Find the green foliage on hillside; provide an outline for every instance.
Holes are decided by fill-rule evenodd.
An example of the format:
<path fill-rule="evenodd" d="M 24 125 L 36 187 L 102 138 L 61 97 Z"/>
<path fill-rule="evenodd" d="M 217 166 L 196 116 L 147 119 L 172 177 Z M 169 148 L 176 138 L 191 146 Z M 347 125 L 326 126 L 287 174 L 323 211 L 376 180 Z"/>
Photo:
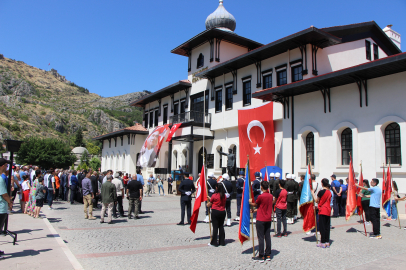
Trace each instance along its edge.
<path fill-rule="evenodd" d="M 112 117 L 116 118 L 118 120 L 128 126 L 133 126 L 135 122 L 142 123 L 142 111 L 138 110 L 131 112 L 127 112 L 119 110 L 125 107 L 121 107 L 116 110 L 111 110 L 104 108 L 99 108 Z"/>

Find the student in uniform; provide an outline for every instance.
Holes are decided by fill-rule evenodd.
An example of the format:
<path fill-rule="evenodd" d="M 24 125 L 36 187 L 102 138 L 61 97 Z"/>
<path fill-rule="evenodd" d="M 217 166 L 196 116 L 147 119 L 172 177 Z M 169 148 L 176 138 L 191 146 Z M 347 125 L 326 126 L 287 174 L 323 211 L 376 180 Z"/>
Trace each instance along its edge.
<path fill-rule="evenodd" d="M 262 180 L 260 172 L 255 172 L 255 179 L 252 183 L 252 189 L 255 200 L 256 200 L 261 193 L 261 188 L 260 184 Z M 253 221 L 254 225 L 256 222 L 256 212 L 254 214 Z"/>
<path fill-rule="evenodd" d="M 238 221 L 240 220 L 240 213 L 241 203 L 243 191 L 245 179 L 244 178 L 244 172 L 240 170 L 239 175 L 236 184 L 236 189 L 237 209 L 236 218 L 233 220 Z"/>
<path fill-rule="evenodd" d="M 214 194 L 210 197 L 208 197 L 209 202 L 207 204 L 208 207 L 211 208 L 211 219 L 213 226 L 212 239 L 208 246 L 219 246 L 217 245 L 225 246 L 225 239 L 224 222 L 226 215 L 225 206 L 226 208 L 226 196 L 225 191 L 223 185 L 219 184 L 216 186 L 216 190 Z M 219 240 L 217 243 L 217 234 L 219 236 Z"/>
<path fill-rule="evenodd" d="M 363 190 L 367 190 L 371 193 L 370 198 L 369 213 L 373 228 L 373 233 L 370 234 L 370 238 L 377 239 L 382 239 L 382 237 L 380 233 L 380 203 L 382 191 L 378 186 L 379 182 L 379 180 L 375 178 L 371 180 L 371 188 L 368 188 L 362 187 L 357 184 L 355 184 L 355 186 Z M 360 196 L 365 196 L 361 193 L 362 195 Z"/>
<path fill-rule="evenodd" d="M 287 231 L 287 222 L 286 218 L 287 210 L 287 192 L 285 188 L 285 185 L 286 181 L 284 180 L 279 180 L 279 188 L 275 193 L 274 201 L 275 205 L 275 211 L 277 218 L 277 233 L 275 236 L 279 238 L 283 236 L 287 237 L 288 236 Z M 283 233 L 281 233 L 281 223 L 283 223 Z"/>
<path fill-rule="evenodd" d="M 321 240 L 317 247 L 327 248 L 330 247 L 330 232 L 331 210 L 331 196 L 330 187 L 328 179 L 325 178 L 321 180 L 322 185 L 322 189 L 316 195 L 313 190 L 311 190 L 314 201 L 318 203 L 319 221 L 319 229 L 321 236 Z"/>
<path fill-rule="evenodd" d="M 226 207 L 227 221 L 226 225 L 230 227 L 231 225 L 231 203 L 233 188 L 229 175 L 226 173 L 227 174 L 223 174 L 223 177 L 221 183 L 223 185 L 225 192 L 227 200 L 226 201 Z"/>
<path fill-rule="evenodd" d="M 259 246 L 259 256 L 252 259 L 257 260 L 262 262 L 271 260 L 271 238 L 270 234 L 272 222 L 272 208 L 273 196 L 269 192 L 269 183 L 265 181 L 261 181 L 261 188 L 262 194 L 258 196 L 258 197 L 253 204 L 251 198 L 249 201 L 250 205 L 257 208 L 257 220 L 256 224 L 257 234 Z"/>
<path fill-rule="evenodd" d="M 209 172 L 208 175 L 207 184 L 208 196 L 210 197 L 215 193 L 215 189 L 217 185 L 217 182 L 213 172 Z M 204 221 L 206 223 L 210 222 L 209 221 L 209 209 L 207 206 L 207 201 L 206 204 L 206 217 Z"/>

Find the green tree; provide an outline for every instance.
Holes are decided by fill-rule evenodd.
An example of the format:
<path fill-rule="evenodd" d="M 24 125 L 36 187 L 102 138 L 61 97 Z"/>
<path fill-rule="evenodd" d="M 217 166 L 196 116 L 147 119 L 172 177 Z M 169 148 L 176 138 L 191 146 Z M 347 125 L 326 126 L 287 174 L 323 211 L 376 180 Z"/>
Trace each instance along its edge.
<path fill-rule="evenodd" d="M 51 168 L 67 168 L 78 159 L 76 157 L 72 152 L 69 146 L 64 142 L 57 139 L 49 138 L 30 137 L 25 140 L 17 154 L 17 162 L 21 164 L 34 164 L 46 169 Z"/>
<path fill-rule="evenodd" d="M 86 151 L 84 151 L 81 156 L 80 160 L 80 164 L 82 167 L 85 163 L 88 167 L 89 161 L 89 153 Z M 82 169 L 84 169 L 83 167 Z"/>
<path fill-rule="evenodd" d="M 75 136 L 74 145 L 77 147 L 83 146 L 84 145 L 83 140 L 83 133 L 82 128 L 80 128 L 76 131 Z"/>
<path fill-rule="evenodd" d="M 94 171 L 100 170 L 98 169 L 101 167 L 101 163 L 100 159 L 96 158 L 98 157 L 94 157 L 90 160 L 89 165 Z"/>
<path fill-rule="evenodd" d="M 90 155 L 99 155 L 100 153 L 100 147 L 90 142 L 86 145 L 86 147 Z"/>

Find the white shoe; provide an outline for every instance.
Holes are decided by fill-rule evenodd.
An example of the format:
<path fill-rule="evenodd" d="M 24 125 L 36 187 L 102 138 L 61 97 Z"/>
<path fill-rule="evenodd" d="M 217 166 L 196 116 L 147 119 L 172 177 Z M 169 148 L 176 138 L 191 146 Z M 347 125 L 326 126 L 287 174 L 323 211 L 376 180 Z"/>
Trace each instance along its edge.
<path fill-rule="evenodd" d="M 256 224 L 256 218 L 254 218 L 253 221 L 254 224 Z"/>
<path fill-rule="evenodd" d="M 313 236 L 316 234 L 310 231 L 309 230 L 306 234 L 306 235 Z"/>
<path fill-rule="evenodd" d="M 237 217 L 233 220 L 235 221 L 239 221 L 240 219 L 241 218 Z"/>
<path fill-rule="evenodd" d="M 231 219 L 227 219 L 227 226 L 229 226 L 230 228 L 231 224 Z"/>
<path fill-rule="evenodd" d="M 209 216 L 207 215 L 204 221 L 205 223 L 209 223 Z"/>
<path fill-rule="evenodd" d="M 297 216 L 294 216 L 294 221 L 298 220 L 297 219 Z"/>

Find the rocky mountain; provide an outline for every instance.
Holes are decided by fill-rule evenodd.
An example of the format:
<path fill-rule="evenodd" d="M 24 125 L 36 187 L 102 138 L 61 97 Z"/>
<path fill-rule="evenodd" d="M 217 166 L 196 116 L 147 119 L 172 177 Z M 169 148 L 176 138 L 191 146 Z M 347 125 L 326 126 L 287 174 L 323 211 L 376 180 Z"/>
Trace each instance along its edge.
<path fill-rule="evenodd" d="M 71 144 L 75 132 L 81 127 L 84 136 L 87 140 L 104 133 L 111 132 L 134 124 L 142 121 L 142 113 L 140 109 L 128 106 L 130 102 L 150 93 L 150 91 L 136 92 L 114 97 L 105 98 L 89 92 L 89 90 L 70 81 L 53 69 L 47 71 L 28 65 L 23 62 L 7 58 L 0 54 L 0 141 L 7 138 L 14 139 L 20 139 L 34 135 L 42 137 L 57 137 Z"/>

